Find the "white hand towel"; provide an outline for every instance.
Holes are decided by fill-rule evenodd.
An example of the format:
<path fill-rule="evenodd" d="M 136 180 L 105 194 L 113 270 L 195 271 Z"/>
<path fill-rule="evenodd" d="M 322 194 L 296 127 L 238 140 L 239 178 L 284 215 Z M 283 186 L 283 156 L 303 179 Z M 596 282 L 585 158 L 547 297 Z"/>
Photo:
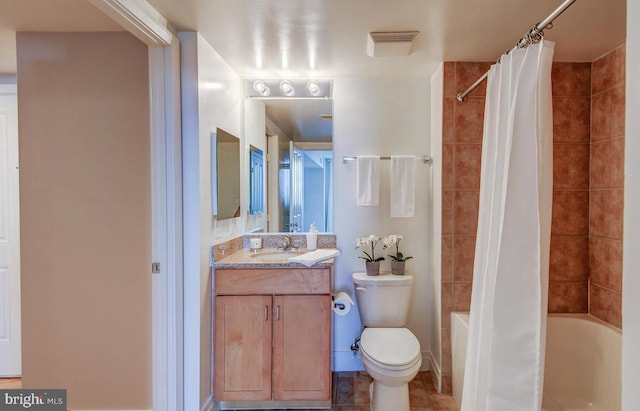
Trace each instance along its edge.
<path fill-rule="evenodd" d="M 294 262 L 302 264 L 308 267 L 310 267 L 318 262 L 340 255 L 340 251 L 336 249 L 319 249 L 294 257 L 289 258 L 289 262 Z"/>
<path fill-rule="evenodd" d="M 379 164 L 380 160 L 379 156 L 357 156 L 357 206 L 379 206 L 379 195 L 380 181 Z"/>
<path fill-rule="evenodd" d="M 414 217 L 415 211 L 415 156 L 391 156 L 390 191 L 390 201 L 391 217 Z"/>

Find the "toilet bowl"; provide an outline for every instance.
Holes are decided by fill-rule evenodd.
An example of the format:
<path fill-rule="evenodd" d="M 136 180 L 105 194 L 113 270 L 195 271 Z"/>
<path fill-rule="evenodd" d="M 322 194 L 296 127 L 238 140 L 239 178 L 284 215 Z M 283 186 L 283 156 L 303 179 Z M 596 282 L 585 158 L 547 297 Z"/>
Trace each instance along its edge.
<path fill-rule="evenodd" d="M 418 374 L 422 360 L 419 341 L 411 331 L 405 327 L 409 309 L 413 277 L 409 275 L 399 276 L 389 274 L 377 276 L 368 276 L 364 273 L 354 273 L 352 277 L 355 286 L 357 303 L 362 323 L 365 327 L 360 338 L 360 350 L 364 368 L 374 380 L 370 387 L 371 411 L 410 411 L 408 383 Z"/>
<path fill-rule="evenodd" d="M 372 411 L 385 411 L 389 410 L 400 411 L 410 410 L 408 383 L 418 374 L 422 361 L 419 342 L 416 337 L 406 328 L 366 328 L 361 336 L 360 346 L 363 362 L 365 369 L 373 379 L 370 388 L 370 402 Z"/>

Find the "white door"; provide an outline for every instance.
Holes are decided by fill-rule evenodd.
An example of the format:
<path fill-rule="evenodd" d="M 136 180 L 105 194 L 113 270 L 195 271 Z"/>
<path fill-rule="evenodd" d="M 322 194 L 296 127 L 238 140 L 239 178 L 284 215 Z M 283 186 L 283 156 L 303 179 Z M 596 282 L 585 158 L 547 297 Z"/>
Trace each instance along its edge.
<path fill-rule="evenodd" d="M 18 134 L 16 85 L 0 85 L 0 377 L 21 376 L 21 340 L 20 307 L 20 271 L 19 248 L 19 211 Z"/>

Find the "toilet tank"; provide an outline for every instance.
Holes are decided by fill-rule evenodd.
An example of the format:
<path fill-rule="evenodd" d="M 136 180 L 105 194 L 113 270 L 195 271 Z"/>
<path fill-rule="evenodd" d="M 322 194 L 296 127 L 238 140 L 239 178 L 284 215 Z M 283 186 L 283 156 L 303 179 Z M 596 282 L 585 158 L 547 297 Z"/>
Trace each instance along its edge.
<path fill-rule="evenodd" d="M 388 274 L 376 276 L 368 276 L 364 273 L 353 273 L 352 278 L 354 283 L 356 299 L 362 324 L 368 327 L 405 327 L 407 320 L 410 303 L 413 281 L 413 275 L 394 275 Z"/>

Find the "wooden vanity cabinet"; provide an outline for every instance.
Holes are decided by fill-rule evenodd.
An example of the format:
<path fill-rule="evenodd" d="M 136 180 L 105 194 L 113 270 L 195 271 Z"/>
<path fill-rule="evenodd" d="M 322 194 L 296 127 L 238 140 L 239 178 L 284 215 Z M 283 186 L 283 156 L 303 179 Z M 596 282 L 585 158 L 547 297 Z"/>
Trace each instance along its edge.
<path fill-rule="evenodd" d="M 214 392 L 217 401 L 331 401 L 331 298 L 330 294 L 331 272 L 330 268 L 316 269 L 217 269 L 215 275 Z"/>
<path fill-rule="evenodd" d="M 331 314 L 331 295 L 283 295 L 274 297 L 275 312 L 273 332 L 273 400 L 330 400 L 331 382 L 330 362 L 331 352 L 330 328 Z"/>
<path fill-rule="evenodd" d="M 272 395 L 271 388 L 272 320 L 271 322 L 272 302 L 272 296 L 217 296 L 215 300 L 215 339 L 214 343 L 215 357 L 214 387 L 216 398 L 226 400 L 270 400 Z"/>

